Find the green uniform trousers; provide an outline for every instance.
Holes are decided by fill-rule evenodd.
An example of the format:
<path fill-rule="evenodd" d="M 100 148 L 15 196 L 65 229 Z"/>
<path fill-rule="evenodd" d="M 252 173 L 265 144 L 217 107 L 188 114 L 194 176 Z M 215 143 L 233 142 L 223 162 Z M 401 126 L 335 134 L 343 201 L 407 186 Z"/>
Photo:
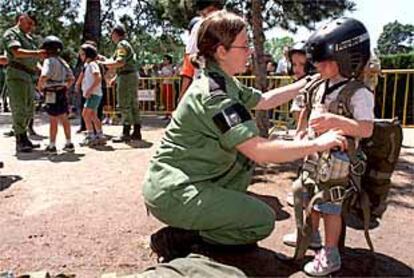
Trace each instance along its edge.
<path fill-rule="evenodd" d="M 168 225 L 189 230 L 198 230 L 200 234 L 207 242 L 231 245 L 254 243 L 269 236 L 274 229 L 275 217 L 274 212 L 268 205 L 254 197 L 247 195 L 247 186 L 236 186 L 241 183 L 234 183 L 230 186 L 224 187 L 217 186 L 213 183 L 209 183 L 197 187 L 191 186 L 165 194 L 159 198 L 156 205 L 152 205 L 147 203 L 147 207 L 154 216 Z M 187 200 L 186 197 L 193 195 L 196 191 L 198 192 L 196 196 Z"/>
<path fill-rule="evenodd" d="M 19 79 L 6 79 L 6 83 L 8 91 L 10 101 L 10 105 L 12 110 L 12 119 L 13 129 L 16 135 L 20 135 L 26 132 L 29 121 L 33 116 L 34 110 L 34 90 L 35 92 L 34 82 L 27 81 Z"/>
<path fill-rule="evenodd" d="M 135 72 L 130 72 L 132 73 L 118 75 L 117 80 L 117 92 L 118 102 L 122 118 L 122 123 L 125 125 L 130 125 L 141 124 L 141 120 L 139 110 L 139 105 L 137 99 L 137 92 L 138 80 L 137 76 Z"/>
<path fill-rule="evenodd" d="M 132 276 L 132 277 L 153 278 L 176 278 L 183 277 L 204 278 L 243 277 L 247 277 L 242 271 L 234 267 L 216 262 L 204 256 L 196 254 L 191 254 L 185 258 L 179 258 L 167 263 L 158 264 L 145 270 L 143 273 Z"/>

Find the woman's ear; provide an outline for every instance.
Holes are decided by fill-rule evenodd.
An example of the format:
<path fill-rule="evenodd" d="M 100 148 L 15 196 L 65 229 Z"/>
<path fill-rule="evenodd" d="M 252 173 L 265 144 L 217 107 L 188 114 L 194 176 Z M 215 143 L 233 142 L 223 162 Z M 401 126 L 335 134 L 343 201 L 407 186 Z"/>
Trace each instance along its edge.
<path fill-rule="evenodd" d="M 223 45 L 219 45 L 216 50 L 216 58 L 219 62 L 219 60 L 223 60 L 225 57 L 228 51 L 227 51 Z"/>

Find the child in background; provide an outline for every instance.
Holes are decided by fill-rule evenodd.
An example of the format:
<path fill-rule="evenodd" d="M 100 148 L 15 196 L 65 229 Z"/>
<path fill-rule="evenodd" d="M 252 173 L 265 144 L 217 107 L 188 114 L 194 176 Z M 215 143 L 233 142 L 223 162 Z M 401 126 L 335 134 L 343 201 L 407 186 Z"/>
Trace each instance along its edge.
<path fill-rule="evenodd" d="M 84 68 L 82 81 L 81 85 L 83 96 L 86 100 L 82 114 L 87 130 L 87 134 L 81 145 L 90 146 L 100 144 L 106 142 L 102 132 L 102 126 L 97 114 L 98 108 L 102 99 L 102 88 L 101 84 L 102 78 L 100 71 L 99 66 L 96 62 L 98 56 L 96 47 L 90 44 L 85 43 L 81 47 L 79 54 L 81 59 L 84 63 Z M 97 133 L 95 135 L 94 128 Z"/>
<path fill-rule="evenodd" d="M 68 117 L 69 109 L 67 95 L 68 88 L 72 85 L 74 78 L 73 74 L 69 66 L 59 55 L 63 49 L 63 44 L 59 38 L 54 36 L 47 36 L 43 42 L 41 48 L 46 50 L 47 56 L 43 63 L 40 77 L 38 83 L 38 87 L 45 93 L 46 112 L 48 113 L 50 121 L 50 142 L 45 151 L 48 153 L 53 154 L 57 153 L 56 145 L 56 141 L 58 122 L 61 122 L 63 126 L 66 139 L 66 143 L 63 149 L 65 151 L 74 152 L 74 146 L 71 140 L 71 129 Z"/>

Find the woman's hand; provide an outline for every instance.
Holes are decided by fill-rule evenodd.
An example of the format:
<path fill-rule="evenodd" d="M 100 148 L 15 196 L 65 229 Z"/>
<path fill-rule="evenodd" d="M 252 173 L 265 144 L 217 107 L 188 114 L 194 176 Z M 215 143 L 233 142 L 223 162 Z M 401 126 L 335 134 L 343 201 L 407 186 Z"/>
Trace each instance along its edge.
<path fill-rule="evenodd" d="M 345 136 L 343 136 L 342 132 L 338 131 L 331 130 L 314 139 L 318 149 L 318 151 L 324 151 L 335 147 L 339 147 L 341 151 L 345 151 L 347 148 L 347 140 Z"/>

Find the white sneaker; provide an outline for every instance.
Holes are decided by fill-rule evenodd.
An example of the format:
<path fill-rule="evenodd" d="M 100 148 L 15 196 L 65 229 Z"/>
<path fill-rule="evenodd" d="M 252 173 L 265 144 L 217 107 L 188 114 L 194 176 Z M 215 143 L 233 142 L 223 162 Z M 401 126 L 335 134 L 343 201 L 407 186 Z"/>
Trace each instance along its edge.
<path fill-rule="evenodd" d="M 304 270 L 306 274 L 313 276 L 325 276 L 334 272 L 338 271 L 341 267 L 341 259 L 339 254 L 338 249 L 332 250 L 328 252 L 326 248 L 322 248 L 319 252 L 316 253 L 315 258 L 304 266 Z"/>
<path fill-rule="evenodd" d="M 297 236 L 297 232 L 292 232 L 294 233 L 290 233 L 283 236 L 283 243 L 288 246 L 292 247 L 296 247 Z M 309 248 L 314 249 L 319 249 L 322 247 L 321 238 L 319 231 L 318 232 L 313 234 L 311 240 L 310 245 L 309 243 Z"/>

